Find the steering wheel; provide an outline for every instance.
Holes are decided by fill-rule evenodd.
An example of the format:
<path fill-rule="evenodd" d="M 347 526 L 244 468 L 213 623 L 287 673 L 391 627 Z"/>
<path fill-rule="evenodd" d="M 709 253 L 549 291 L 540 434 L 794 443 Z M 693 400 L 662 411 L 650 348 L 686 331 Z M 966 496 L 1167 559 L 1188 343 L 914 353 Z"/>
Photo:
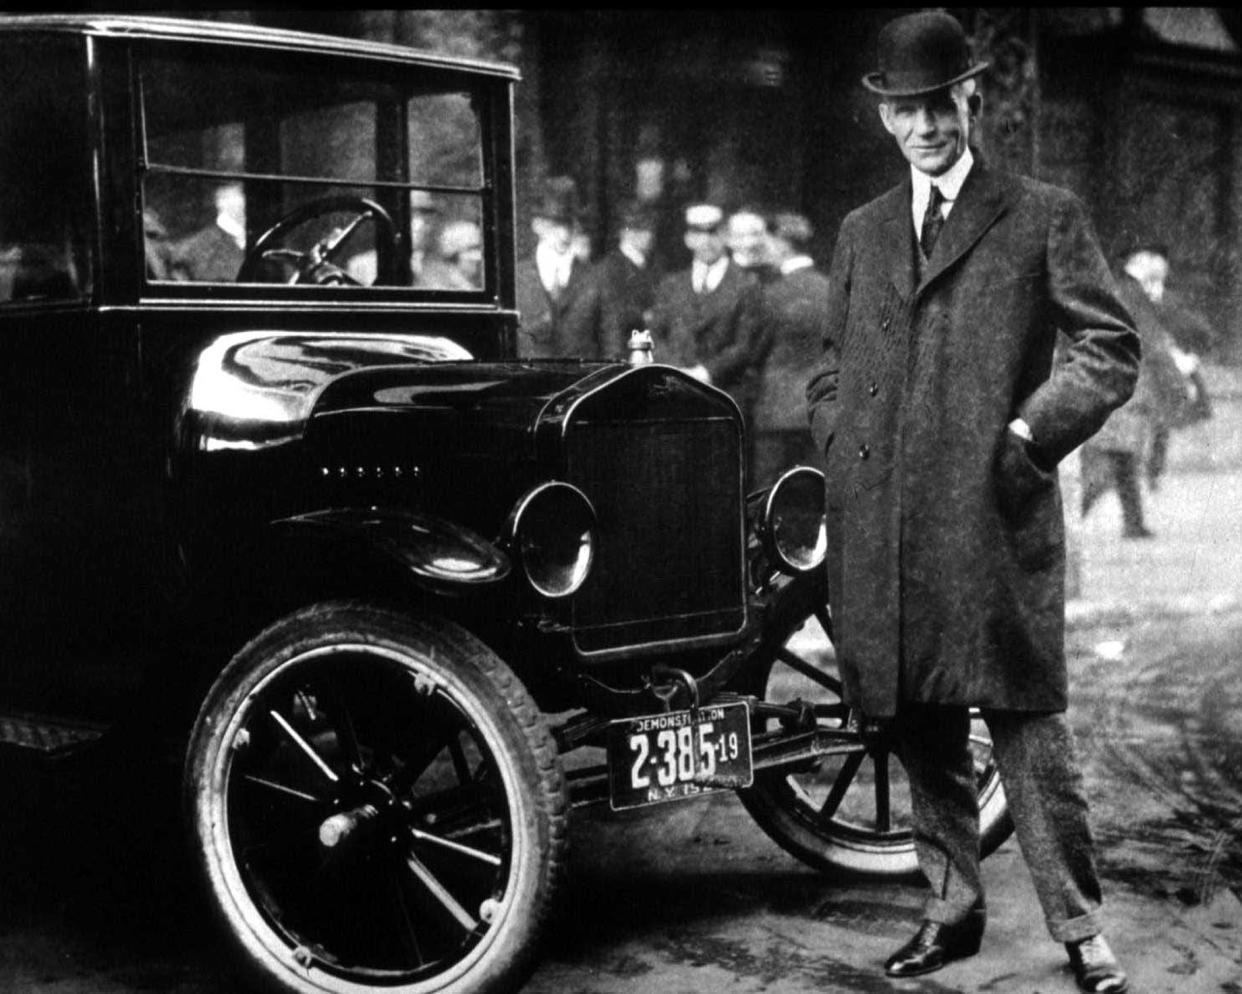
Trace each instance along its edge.
<path fill-rule="evenodd" d="M 397 238 L 396 226 L 387 210 L 373 200 L 355 195 L 342 195 L 322 198 L 302 205 L 289 213 L 263 232 L 247 253 L 236 278 L 238 283 L 259 282 L 265 264 L 276 262 L 292 264 L 294 271 L 287 284 L 344 285 L 359 285 L 358 281 L 334 262 L 334 256 L 363 222 L 372 218 L 376 228 L 377 283 L 393 284 L 396 278 Z M 277 245 L 292 230 L 312 219 L 334 212 L 348 212 L 355 215 L 345 226 L 334 229 L 306 252 Z"/>

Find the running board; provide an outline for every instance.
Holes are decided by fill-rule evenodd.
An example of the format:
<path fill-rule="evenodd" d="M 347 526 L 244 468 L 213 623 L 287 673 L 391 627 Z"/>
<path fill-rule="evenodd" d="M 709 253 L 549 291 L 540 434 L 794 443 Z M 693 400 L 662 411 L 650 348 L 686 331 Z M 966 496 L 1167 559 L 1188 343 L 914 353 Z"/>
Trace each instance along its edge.
<path fill-rule="evenodd" d="M 46 756 L 63 754 L 93 743 L 102 737 L 108 726 L 68 721 L 30 713 L 12 712 L 0 714 L 0 745 L 40 753 Z"/>

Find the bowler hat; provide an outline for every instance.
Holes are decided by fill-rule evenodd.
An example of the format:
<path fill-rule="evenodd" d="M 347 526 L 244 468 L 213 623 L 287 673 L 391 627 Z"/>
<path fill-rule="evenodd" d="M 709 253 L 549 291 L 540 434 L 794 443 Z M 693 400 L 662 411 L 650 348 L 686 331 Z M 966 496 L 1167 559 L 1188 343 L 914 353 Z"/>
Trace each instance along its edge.
<path fill-rule="evenodd" d="M 871 91 L 886 97 L 910 97 L 924 95 L 952 85 L 978 74 L 988 67 L 987 62 L 973 62 L 964 30 L 953 16 L 940 12 L 920 12 L 896 18 L 884 26 L 878 37 L 878 70 L 864 76 L 862 82 Z"/>
<path fill-rule="evenodd" d="M 575 224 L 579 219 L 579 209 L 576 182 L 569 176 L 553 176 L 546 180 L 541 196 L 532 209 L 533 216 L 569 225 Z"/>

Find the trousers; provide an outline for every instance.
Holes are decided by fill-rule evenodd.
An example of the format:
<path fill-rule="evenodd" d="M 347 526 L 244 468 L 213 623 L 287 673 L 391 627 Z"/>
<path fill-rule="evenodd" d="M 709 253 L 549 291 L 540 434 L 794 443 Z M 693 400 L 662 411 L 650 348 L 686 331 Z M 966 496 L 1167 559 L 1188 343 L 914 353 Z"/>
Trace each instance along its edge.
<path fill-rule="evenodd" d="M 1022 853 L 1032 876 L 1050 934 L 1057 942 L 1074 942 L 1100 933 L 1102 900 L 1081 774 L 1075 761 L 1072 734 L 1063 713 L 1026 712 L 985 710 L 982 714 L 993 740 L 993 751 Z M 931 888 L 923 917 L 944 924 L 957 923 L 984 897 L 980 868 L 980 835 L 974 762 L 969 741 L 971 717 L 967 707 L 904 704 L 896 722 L 897 747 L 910 782 L 915 845 L 920 867 Z"/>
<path fill-rule="evenodd" d="M 1098 499 L 1112 486 L 1116 489 L 1122 512 L 1123 524 L 1123 534 L 1132 535 L 1143 532 L 1145 528 L 1141 494 L 1139 486 L 1140 457 L 1132 452 L 1105 450 L 1096 453 L 1085 447 L 1084 453 L 1092 453 L 1084 458 L 1083 487 L 1080 513 L 1085 517 Z"/>

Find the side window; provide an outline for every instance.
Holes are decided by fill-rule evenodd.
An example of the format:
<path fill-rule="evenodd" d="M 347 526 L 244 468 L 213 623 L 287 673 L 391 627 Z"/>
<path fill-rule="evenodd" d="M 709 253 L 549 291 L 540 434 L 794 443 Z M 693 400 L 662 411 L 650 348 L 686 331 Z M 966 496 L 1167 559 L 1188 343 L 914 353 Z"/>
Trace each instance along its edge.
<path fill-rule="evenodd" d="M 484 139 L 477 94 L 439 74 L 289 58 L 276 59 L 246 51 L 211 57 L 171 45 L 153 50 L 139 65 L 145 159 L 142 180 L 147 282 L 262 283 L 344 289 L 375 287 L 477 293 L 486 289 Z"/>
<path fill-rule="evenodd" d="M 91 268 L 89 256 L 91 214 L 90 149 L 87 133 L 85 58 L 80 39 L 42 38 L 0 39 L 0 190 L 0 303 L 73 299 L 88 293 Z"/>

